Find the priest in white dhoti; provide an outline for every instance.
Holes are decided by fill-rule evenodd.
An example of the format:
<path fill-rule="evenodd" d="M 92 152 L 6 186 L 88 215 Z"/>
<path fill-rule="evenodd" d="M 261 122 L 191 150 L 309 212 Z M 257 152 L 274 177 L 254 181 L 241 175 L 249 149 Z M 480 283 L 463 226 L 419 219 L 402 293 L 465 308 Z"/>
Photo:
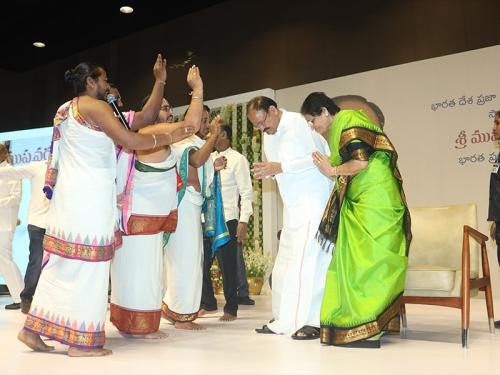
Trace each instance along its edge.
<path fill-rule="evenodd" d="M 200 307 L 202 289 L 203 263 L 203 241 L 201 221 L 202 206 L 210 190 L 209 188 L 214 178 L 214 168 L 219 169 L 225 167 L 225 162 L 222 158 L 215 164 L 211 157 L 211 153 L 220 130 L 220 125 L 217 118 L 209 125 L 210 133 L 206 140 L 194 135 L 171 146 L 172 152 L 176 155 L 178 172 L 182 181 L 182 185 L 178 195 L 178 222 L 176 231 L 169 236 L 166 245 L 165 263 L 166 289 L 162 307 L 163 317 L 172 323 L 179 329 L 198 330 L 205 328 L 193 321 L 197 318 Z M 200 129 L 201 134 L 205 130 L 202 122 Z"/>
<path fill-rule="evenodd" d="M 117 190 L 121 199 L 121 216 L 122 247 L 116 252 L 111 264 L 111 275 L 112 289 L 110 311 L 110 320 L 122 334 L 136 338 L 167 338 L 166 333 L 159 331 L 161 316 L 163 273 L 163 233 L 175 231 L 177 224 L 177 184 L 176 159 L 169 146 L 165 146 L 143 151 L 119 150 L 118 161 Z M 169 114 L 168 102 L 163 98 L 156 122 L 165 124 L 151 126 L 140 131 L 144 134 L 161 132 L 161 127 L 176 126 L 167 124 Z M 184 120 L 193 123 L 199 123 L 201 119 L 202 101 L 194 99 Z M 129 126 L 134 127 L 132 112 L 127 115 Z"/>
<path fill-rule="evenodd" d="M 331 252 L 323 251 L 315 237 L 323 212 L 332 188 L 332 181 L 319 172 L 313 163 L 312 152 L 317 151 L 329 155 L 330 153 L 328 145 L 322 136 L 311 129 L 301 114 L 278 109 L 277 105 L 272 99 L 265 97 L 256 97 L 247 104 L 248 117 L 254 126 L 264 133 L 263 146 L 266 162 L 254 163 L 254 177 L 259 178 L 275 178 L 277 182 L 284 206 L 283 217 L 283 225 L 278 253 L 272 273 L 272 303 L 273 321 L 256 330 L 259 333 L 271 333 L 289 335 L 298 340 L 319 338 L 320 312 L 327 270 L 331 259 Z"/>

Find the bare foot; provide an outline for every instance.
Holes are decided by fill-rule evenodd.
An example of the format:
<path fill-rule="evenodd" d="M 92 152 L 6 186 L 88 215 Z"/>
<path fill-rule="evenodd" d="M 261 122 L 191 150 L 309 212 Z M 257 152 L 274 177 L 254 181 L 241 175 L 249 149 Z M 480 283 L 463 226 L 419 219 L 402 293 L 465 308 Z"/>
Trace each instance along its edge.
<path fill-rule="evenodd" d="M 94 357 L 111 355 L 112 354 L 112 350 L 102 348 L 92 349 L 82 349 L 74 347 L 70 347 L 67 352 L 68 356 L 73 357 Z"/>
<path fill-rule="evenodd" d="M 123 337 L 131 339 L 164 339 L 168 337 L 168 333 L 161 331 L 157 331 L 152 333 L 142 335 L 138 334 L 129 334 L 121 332 L 120 333 Z"/>
<path fill-rule="evenodd" d="M 174 326 L 178 329 L 192 330 L 196 330 L 196 331 L 200 330 L 204 330 L 207 328 L 203 326 L 193 322 L 175 322 Z"/>
<path fill-rule="evenodd" d="M 237 319 L 237 316 L 228 313 L 224 313 L 222 317 L 219 318 L 220 321 L 226 322 L 233 321 Z"/>
<path fill-rule="evenodd" d="M 217 312 L 217 309 L 213 310 L 209 310 L 201 309 L 198 311 L 198 316 L 199 318 L 207 315 L 208 314 L 212 314 Z"/>
<path fill-rule="evenodd" d="M 55 347 L 46 345 L 40 337 L 40 336 L 32 332 L 22 329 L 19 333 L 17 337 L 18 339 L 30 348 L 35 351 L 49 352 L 55 350 Z"/>

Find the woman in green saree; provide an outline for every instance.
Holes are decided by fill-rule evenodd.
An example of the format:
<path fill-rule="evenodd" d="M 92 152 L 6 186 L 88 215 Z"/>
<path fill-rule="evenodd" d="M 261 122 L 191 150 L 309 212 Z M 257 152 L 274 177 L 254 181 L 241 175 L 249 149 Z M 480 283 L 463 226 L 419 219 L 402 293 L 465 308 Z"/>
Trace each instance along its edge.
<path fill-rule="evenodd" d="M 397 153 L 384 132 L 361 110 L 341 110 L 325 93 L 311 93 L 304 102 L 300 111 L 315 130 L 325 135 L 331 148 L 331 159 L 319 153 L 312 154 L 315 164 L 324 174 L 336 180 L 336 185 L 325 210 L 318 232 L 317 237 L 326 251 L 334 249 L 333 257 L 328 270 L 326 284 L 321 311 L 321 344 L 354 347 L 380 347 L 380 338 L 385 331 L 399 331 L 399 316 L 400 300 L 404 290 L 408 250 L 411 239 L 410 220 L 402 186 L 402 180 L 397 167 Z"/>

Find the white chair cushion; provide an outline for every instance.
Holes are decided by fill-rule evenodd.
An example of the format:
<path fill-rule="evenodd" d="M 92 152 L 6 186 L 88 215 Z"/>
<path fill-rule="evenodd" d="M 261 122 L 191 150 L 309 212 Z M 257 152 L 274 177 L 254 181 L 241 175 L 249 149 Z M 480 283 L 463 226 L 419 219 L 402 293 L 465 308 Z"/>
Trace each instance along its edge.
<path fill-rule="evenodd" d="M 408 267 L 406 281 L 406 290 L 428 290 L 451 291 L 454 287 L 456 270 L 451 268 L 431 265 L 416 265 Z"/>

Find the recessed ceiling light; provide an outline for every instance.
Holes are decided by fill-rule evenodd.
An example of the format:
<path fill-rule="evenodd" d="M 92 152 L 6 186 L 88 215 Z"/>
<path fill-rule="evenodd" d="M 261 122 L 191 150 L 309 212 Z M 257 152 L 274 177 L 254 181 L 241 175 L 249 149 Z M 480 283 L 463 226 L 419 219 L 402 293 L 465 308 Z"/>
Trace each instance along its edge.
<path fill-rule="evenodd" d="M 133 12 L 135 10 L 132 7 L 128 6 L 124 6 L 120 7 L 120 12 L 124 13 L 125 14 L 129 14 Z"/>
<path fill-rule="evenodd" d="M 40 48 L 44 48 L 46 46 L 45 43 L 41 42 L 35 42 L 34 41 L 33 46 Z"/>

